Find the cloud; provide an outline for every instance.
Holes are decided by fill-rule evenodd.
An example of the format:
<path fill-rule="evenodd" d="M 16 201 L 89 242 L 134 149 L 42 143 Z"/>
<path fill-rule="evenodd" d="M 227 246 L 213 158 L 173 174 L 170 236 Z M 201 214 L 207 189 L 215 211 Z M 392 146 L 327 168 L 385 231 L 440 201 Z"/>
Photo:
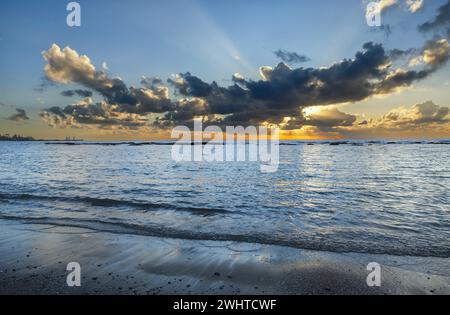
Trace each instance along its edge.
<path fill-rule="evenodd" d="M 103 71 L 98 71 L 87 56 L 80 55 L 74 50 L 68 47 L 62 49 L 54 43 L 49 50 L 43 52 L 43 56 L 47 63 L 44 68 L 46 79 L 50 82 L 64 84 L 78 84 L 85 87 L 90 90 L 67 90 L 63 92 L 63 96 L 76 96 L 88 97 L 92 95 L 91 90 L 98 92 L 105 100 L 99 103 L 83 102 L 62 107 L 55 107 L 41 111 L 40 117 L 50 125 L 56 127 L 81 127 L 85 125 L 95 125 L 99 127 L 116 126 L 132 129 L 145 126 L 148 122 L 146 115 L 153 113 L 162 113 L 172 109 L 174 105 L 169 97 L 168 87 L 162 86 L 162 81 L 143 77 L 141 83 L 143 87 L 129 87 L 119 78 L 111 78 Z"/>
<path fill-rule="evenodd" d="M 7 118 L 9 120 L 19 122 L 27 120 L 29 120 L 29 118 L 26 113 L 25 110 L 18 108 L 16 109 L 16 113 Z"/>
<path fill-rule="evenodd" d="M 140 115 L 127 113 L 118 112 L 116 106 L 111 106 L 105 102 L 100 102 L 94 103 L 91 98 L 87 98 L 73 105 L 69 105 L 63 108 L 57 107 L 52 107 L 45 110 L 40 113 L 40 117 L 49 125 L 53 127 L 58 127 L 65 128 L 69 127 L 80 128 L 84 125 L 95 125 L 96 127 L 105 128 L 116 126 L 123 127 L 129 129 L 134 129 L 146 126 L 149 122 Z"/>
<path fill-rule="evenodd" d="M 178 102 L 174 110 L 164 115 L 164 117 L 159 118 L 158 117 L 154 123 L 155 126 L 161 129 L 165 129 L 169 128 L 173 126 L 173 124 L 187 126 L 192 128 L 194 119 L 198 116 L 207 116 L 210 110 L 207 104 L 203 99 L 199 98 L 191 98 L 187 99 L 183 99 Z"/>
<path fill-rule="evenodd" d="M 413 13 L 415 13 L 423 8 L 424 2 L 424 0 L 406 0 L 406 3 L 410 12 Z"/>
<path fill-rule="evenodd" d="M 450 51 L 448 41 L 445 39 L 438 39 L 436 40 L 428 40 L 421 49 L 398 50 L 394 50 L 390 52 L 393 61 L 405 57 L 409 59 L 408 64 L 413 67 L 418 66 L 423 68 L 419 70 L 406 70 L 398 68 L 388 73 L 384 80 L 381 81 L 379 85 L 379 94 L 388 94 L 394 92 L 400 88 L 409 86 L 415 81 L 424 79 L 439 69 L 447 63 L 450 57 Z"/>
<path fill-rule="evenodd" d="M 264 81 L 268 81 L 270 78 L 271 73 L 273 72 L 273 68 L 269 66 L 263 66 L 259 68 L 260 75 Z"/>
<path fill-rule="evenodd" d="M 315 107 L 312 111 L 308 113 L 308 107 L 304 112 L 306 118 L 304 124 L 312 126 L 329 128 L 334 127 L 347 127 L 353 125 L 358 118 L 354 115 L 345 113 L 341 111 L 337 108 L 333 106 L 326 106 L 324 107 Z"/>
<path fill-rule="evenodd" d="M 286 117 L 296 117 L 300 120 L 300 109 L 308 106 L 338 104 L 359 101 L 375 95 L 393 93 L 397 89 L 411 85 L 414 81 L 424 79 L 439 68 L 443 63 L 424 64 L 421 70 L 407 70 L 393 67 L 389 56 L 380 44 L 366 43 L 361 51 L 357 53 L 353 59 L 345 59 L 327 68 L 302 68 L 292 69 L 284 63 L 280 63 L 274 68 L 266 66 L 260 69 L 262 79 L 258 81 L 250 80 L 234 80 L 235 84 L 228 87 L 221 87 L 215 82 L 209 84 L 189 73 L 179 75 L 170 81 L 177 93 L 185 97 L 194 97 L 203 99 L 207 104 L 203 115 L 223 115 L 219 120 L 223 123 L 257 124 L 264 122 L 277 124 L 282 122 Z M 178 117 L 179 107 L 162 119 L 169 120 L 174 117 Z M 444 63 L 446 58 L 439 58 Z"/>
<path fill-rule="evenodd" d="M 293 130 L 305 127 L 323 131 L 335 132 L 345 130 L 384 128 L 409 128 L 426 125 L 442 125 L 448 122 L 448 108 L 435 105 L 431 102 L 416 105 L 411 108 L 394 110 L 378 119 L 369 119 L 358 123 L 355 115 L 341 112 L 336 105 L 358 102 L 374 96 L 389 95 L 427 78 L 449 61 L 449 45 L 447 39 L 438 37 L 444 30 L 446 38 L 450 33 L 449 24 L 450 0 L 438 10 L 433 19 L 419 26 L 421 32 L 436 32 L 434 39 L 426 41 L 422 46 L 404 50 L 394 49 L 387 52 L 381 44 L 368 42 L 350 58 L 344 59 L 326 67 L 292 67 L 293 64 L 309 61 L 309 57 L 281 49 L 273 53 L 283 61 L 276 65 L 260 67 L 260 78 L 248 78 L 238 73 L 233 74 L 230 86 L 221 86 L 216 81 L 208 82 L 189 71 L 173 75 L 167 80 L 154 77 L 142 77 L 138 86 L 129 86 L 119 77 L 113 77 L 107 72 L 108 66 L 104 63 L 97 69 L 88 57 L 69 47 L 61 48 L 55 44 L 41 54 L 46 62 L 44 69 L 45 84 L 75 85 L 60 94 L 69 97 L 83 97 L 81 101 L 45 109 L 39 115 L 52 127 L 91 128 L 120 128 L 126 130 L 134 130 L 151 127 L 164 129 L 179 125 L 191 126 L 194 119 L 202 119 L 205 125 L 244 125 L 276 124 L 287 130 Z M 424 6 L 423 0 L 405 0 L 408 10 L 414 14 Z M 380 11 L 384 11 L 400 3 L 396 0 L 381 0 Z M 95 103 L 90 97 L 95 93 L 103 98 Z"/>
<path fill-rule="evenodd" d="M 370 16 L 374 14 L 380 14 L 389 9 L 399 5 L 399 1 L 397 0 L 378 0 L 380 1 L 375 1 L 379 4 L 377 12 L 373 12 L 367 10 L 370 8 L 367 8 L 366 12 L 366 16 Z M 424 5 L 424 0 L 405 0 L 405 4 L 408 9 L 411 13 L 415 13 L 422 9 Z M 368 2 L 370 1 L 365 1 Z"/>
<path fill-rule="evenodd" d="M 97 71 L 94 65 L 92 65 L 89 58 L 84 55 L 80 55 L 74 50 L 69 47 L 62 49 L 54 43 L 49 50 L 42 53 L 47 63 L 43 69 L 47 79 L 53 82 L 65 84 L 76 83 L 81 85 L 89 89 L 95 90 L 103 96 L 108 104 L 116 105 L 120 111 L 138 114 L 157 113 L 164 112 L 171 109 L 173 105 L 170 101 L 164 87 L 159 86 L 136 88 L 132 87 L 128 88 L 124 82 L 119 78 L 111 78 L 103 71 Z"/>
<path fill-rule="evenodd" d="M 423 51 L 423 58 L 424 62 L 434 67 L 439 67 L 443 65 L 448 61 L 450 57 L 449 50 L 449 42 L 445 39 L 439 39 L 441 40 L 429 41 L 424 45 Z"/>
<path fill-rule="evenodd" d="M 437 105 L 430 101 L 423 103 L 414 105 L 412 108 L 408 109 L 401 108 L 391 111 L 383 117 L 379 123 L 383 126 L 387 125 L 404 126 L 414 126 L 419 125 L 436 123 L 440 124 L 449 122 L 450 121 L 446 118 L 449 113 L 449 107 L 441 107 Z"/>
<path fill-rule="evenodd" d="M 397 4 L 399 2 L 396 0 L 380 0 L 379 3 L 381 11 L 383 11 Z"/>
<path fill-rule="evenodd" d="M 423 103 L 417 104 L 411 107 L 402 107 L 394 109 L 389 112 L 382 117 L 377 119 L 372 119 L 367 122 L 367 128 L 401 129 L 408 129 L 426 126 L 426 125 L 441 124 L 449 124 L 449 117 L 448 117 L 450 110 L 448 107 L 442 107 L 435 104 L 431 101 L 428 101 Z"/>
<path fill-rule="evenodd" d="M 439 137 L 447 137 L 450 133 L 450 108 L 437 105 L 431 101 L 425 102 L 408 107 L 404 106 L 395 108 L 380 117 L 376 118 L 367 119 L 357 122 L 357 116 L 340 111 L 336 106 L 322 106 L 308 107 L 303 110 L 304 120 L 300 125 L 293 128 L 284 128 L 283 135 L 294 136 L 303 136 L 325 138 L 371 138 L 375 137 L 390 138 L 428 137 L 432 136 Z M 285 126 L 290 126 L 292 122 L 287 122 Z"/>
<path fill-rule="evenodd" d="M 87 90 L 80 89 L 77 89 L 73 90 L 66 90 L 61 92 L 61 95 L 68 97 L 78 96 L 83 97 L 91 97 L 93 93 L 91 91 Z"/>
<path fill-rule="evenodd" d="M 430 21 L 427 22 L 418 26 L 419 31 L 422 32 L 438 31 L 442 28 L 447 28 L 447 32 L 450 25 L 450 0 L 447 0 L 446 4 L 445 4 L 438 9 L 438 12 L 434 20 Z"/>
<path fill-rule="evenodd" d="M 341 111 L 335 106 L 331 105 L 332 106 L 320 106 L 306 107 L 295 117 L 290 117 L 284 120 L 280 125 L 280 129 L 285 130 L 296 130 L 305 129 L 305 127 L 314 127 L 314 130 L 322 132 L 333 132 L 338 131 L 340 127 L 348 127 L 353 126 L 357 119 L 357 115 L 348 114 Z"/>
<path fill-rule="evenodd" d="M 398 138 L 411 137 L 431 137 L 429 136 L 444 137 L 450 135 L 450 107 L 436 105 L 431 100 L 408 107 L 401 107 L 395 108 L 380 117 L 376 118 L 366 119 L 360 122 L 356 122 L 356 115 L 347 114 L 340 111 L 334 106 L 306 108 L 304 112 L 307 122 L 300 128 L 294 131 L 301 135 L 306 133 L 312 136 L 319 136 L 325 138 L 349 138 L 394 137 Z"/>
<path fill-rule="evenodd" d="M 389 52 L 390 59 L 393 61 L 407 57 L 410 57 L 414 55 L 417 51 L 417 49 L 413 48 L 409 48 L 411 49 L 404 50 L 398 49 L 394 49 Z"/>
<path fill-rule="evenodd" d="M 245 81 L 245 77 L 239 73 L 234 73 L 232 77 L 232 81 L 238 83 L 244 83 Z"/>
<path fill-rule="evenodd" d="M 287 52 L 289 51 L 279 49 L 273 53 L 284 62 L 285 62 L 289 64 L 295 64 L 302 63 L 310 61 L 310 58 L 304 55 L 301 55 L 295 52 Z"/>
<path fill-rule="evenodd" d="M 199 78 L 190 74 L 188 71 L 187 73 L 177 75 L 174 79 L 169 79 L 168 82 L 173 85 L 178 93 L 184 96 L 200 97 L 204 97 L 210 94 L 213 88 L 207 83 L 203 81 Z"/>
<path fill-rule="evenodd" d="M 103 71 L 98 71 L 87 56 L 81 56 L 74 50 L 68 47 L 61 50 L 56 44 L 42 54 L 47 62 L 44 71 L 48 80 L 61 84 L 78 84 L 103 96 L 103 101 L 95 103 L 89 98 L 83 102 L 44 110 L 41 117 L 52 126 L 71 126 L 78 127 L 89 126 L 133 128 L 145 127 L 152 123 L 154 128 L 170 128 L 176 125 L 191 126 L 194 119 L 202 119 L 204 124 L 225 125 L 245 125 L 276 124 L 288 129 L 308 124 L 321 127 L 349 126 L 355 122 L 355 117 L 333 109 L 324 110 L 320 115 L 304 116 L 303 109 L 318 106 L 334 105 L 357 102 L 373 96 L 389 94 L 426 78 L 445 64 L 448 60 L 449 47 L 446 40 L 428 41 L 422 48 L 409 51 L 394 51 L 386 52 L 381 44 L 367 43 L 350 59 L 345 59 L 328 67 L 312 68 L 292 68 L 283 62 L 274 67 L 264 66 L 260 68 L 261 79 L 257 80 L 248 79 L 238 73 L 232 76 L 233 84 L 227 87 L 221 86 L 214 81 L 210 83 L 188 72 L 175 74 L 165 82 L 159 78 L 143 77 L 139 87 L 129 87 L 119 78 L 112 78 Z M 420 54 L 423 60 L 415 69 L 406 69 L 396 66 L 394 61 Z"/>
<path fill-rule="evenodd" d="M 47 63 L 43 69 L 47 79 L 53 82 L 57 82 L 66 84 L 75 82 L 96 89 L 105 89 L 112 86 L 112 82 L 105 73 L 97 71 L 91 63 L 89 58 L 84 55 L 80 56 L 77 52 L 69 47 L 65 47 L 62 51 L 57 44 L 53 44 L 49 50 L 42 53 L 43 56 Z"/>
<path fill-rule="evenodd" d="M 414 67 L 419 66 L 424 64 L 428 65 L 432 68 L 438 68 L 443 65 L 449 60 L 450 56 L 450 52 L 449 45 L 447 39 L 428 40 L 421 49 L 415 49 L 401 50 L 395 49 L 390 52 L 391 58 L 393 61 L 398 60 L 404 58 L 408 59 L 407 66 Z"/>

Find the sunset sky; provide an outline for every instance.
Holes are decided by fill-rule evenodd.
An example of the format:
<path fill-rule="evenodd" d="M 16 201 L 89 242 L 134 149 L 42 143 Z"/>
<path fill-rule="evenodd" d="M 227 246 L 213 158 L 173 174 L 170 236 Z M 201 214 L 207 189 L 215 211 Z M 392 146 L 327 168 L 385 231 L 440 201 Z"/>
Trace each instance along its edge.
<path fill-rule="evenodd" d="M 66 23 L 68 1 L 23 1 L 1 0 L 0 8 L 0 133 L 20 134 L 49 139 L 74 136 L 88 140 L 111 139 L 167 139 L 173 127 L 179 125 L 191 126 L 193 119 L 203 119 L 205 125 L 278 125 L 283 131 L 283 137 L 292 139 L 358 138 L 450 138 L 450 68 L 449 64 L 450 0 L 381 0 L 382 27 L 370 27 L 366 21 L 366 0 L 337 1 L 333 0 L 247 0 L 81 1 L 81 27 L 69 27 Z"/>

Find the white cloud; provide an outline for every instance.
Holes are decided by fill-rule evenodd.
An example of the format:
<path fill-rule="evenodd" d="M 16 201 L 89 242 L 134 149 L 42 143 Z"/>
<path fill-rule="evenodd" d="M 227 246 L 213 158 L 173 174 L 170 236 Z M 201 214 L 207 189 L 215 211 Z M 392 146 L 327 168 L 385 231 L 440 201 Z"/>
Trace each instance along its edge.
<path fill-rule="evenodd" d="M 45 75 L 50 80 L 56 82 L 67 84 L 75 82 L 84 84 L 98 88 L 104 88 L 111 85 L 111 83 L 108 77 L 100 72 L 96 71 L 95 67 L 91 62 L 88 56 L 84 55 L 80 55 L 74 50 L 69 47 L 62 49 L 54 43 L 49 50 L 42 52 L 42 54 L 47 63 L 44 68 Z"/>
<path fill-rule="evenodd" d="M 431 101 L 428 101 L 423 103 L 417 104 L 411 107 L 400 107 L 390 111 L 382 117 L 377 119 L 373 119 L 368 122 L 366 126 L 369 128 L 386 128 L 390 129 L 397 128 L 397 129 L 412 128 L 425 125 L 436 124 L 443 124 L 449 122 L 448 116 L 449 112 L 449 107 L 442 107 L 435 104 Z"/>
<path fill-rule="evenodd" d="M 424 4 L 424 0 L 406 0 L 406 3 L 410 12 L 415 13 L 420 10 L 423 6 Z"/>

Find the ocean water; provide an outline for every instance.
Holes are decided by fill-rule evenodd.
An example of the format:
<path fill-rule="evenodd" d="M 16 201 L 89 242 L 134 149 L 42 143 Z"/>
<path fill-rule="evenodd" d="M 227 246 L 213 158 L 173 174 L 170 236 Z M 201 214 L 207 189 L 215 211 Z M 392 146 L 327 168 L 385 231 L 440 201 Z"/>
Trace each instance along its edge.
<path fill-rule="evenodd" d="M 437 257 L 450 257 L 450 145 L 403 142 L 389 144 L 384 142 L 332 145 L 320 142 L 311 143 L 293 142 L 288 145 L 280 145 L 280 165 L 276 173 L 261 173 L 259 163 L 243 162 L 187 162 L 177 163 L 171 160 L 171 145 L 149 145 L 133 146 L 125 144 L 111 146 L 99 145 L 51 145 L 40 142 L 0 142 L 0 218 L 28 223 L 45 223 L 66 226 L 84 227 L 101 231 L 198 240 L 214 240 L 282 245 L 296 248 L 340 252 L 354 252 Z"/>

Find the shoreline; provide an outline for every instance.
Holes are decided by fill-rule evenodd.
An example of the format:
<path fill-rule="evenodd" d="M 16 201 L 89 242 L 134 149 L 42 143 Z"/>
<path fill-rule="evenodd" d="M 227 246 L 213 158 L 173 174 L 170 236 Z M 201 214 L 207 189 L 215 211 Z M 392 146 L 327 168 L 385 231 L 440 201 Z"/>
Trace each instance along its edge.
<path fill-rule="evenodd" d="M 225 294 L 230 295 L 249 294 L 253 295 L 318 294 L 332 295 L 338 294 L 450 294 L 450 258 L 412 257 L 351 253 L 347 254 L 294 249 L 280 246 L 218 241 L 198 241 L 102 232 L 81 228 L 30 223 L 8 220 L 0 220 L 0 294 L 188 294 Z M 81 266 L 81 287 L 68 287 L 66 283 L 66 265 L 71 262 L 78 262 Z M 381 266 L 381 287 L 368 287 L 365 281 L 370 272 L 365 268 L 369 262 L 378 262 Z"/>

